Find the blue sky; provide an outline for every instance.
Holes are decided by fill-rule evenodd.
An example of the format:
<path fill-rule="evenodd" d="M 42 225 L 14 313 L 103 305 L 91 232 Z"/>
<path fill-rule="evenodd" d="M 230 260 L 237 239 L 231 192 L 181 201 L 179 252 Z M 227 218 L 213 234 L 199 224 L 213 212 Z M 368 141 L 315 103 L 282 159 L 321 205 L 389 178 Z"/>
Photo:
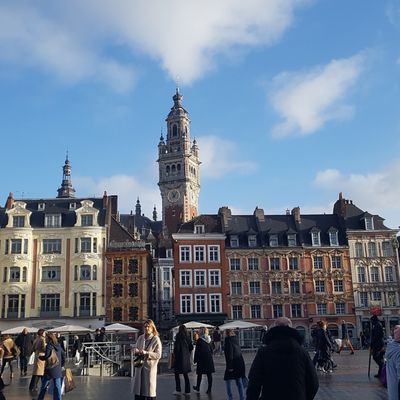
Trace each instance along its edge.
<path fill-rule="evenodd" d="M 123 0 L 18 1 L 0 1 L 0 119 L 2 146 L 0 165 L 0 196 L 4 204 L 10 191 L 18 198 L 54 197 L 61 182 L 62 167 L 67 149 L 72 166 L 72 180 L 78 197 L 118 193 L 121 212 L 130 212 L 139 195 L 145 215 L 150 216 L 154 203 L 161 212 L 156 160 L 158 140 L 170 108 L 177 81 L 191 119 L 191 137 L 199 141 L 201 171 L 200 213 L 216 213 L 220 206 L 230 206 L 235 213 L 252 213 L 257 205 L 268 213 L 282 213 L 298 205 L 304 213 L 330 213 L 340 191 L 362 209 L 382 215 L 392 229 L 400 225 L 400 2 L 396 0 L 367 1 L 363 0 L 226 0 L 210 1 L 156 0 L 144 2 Z"/>

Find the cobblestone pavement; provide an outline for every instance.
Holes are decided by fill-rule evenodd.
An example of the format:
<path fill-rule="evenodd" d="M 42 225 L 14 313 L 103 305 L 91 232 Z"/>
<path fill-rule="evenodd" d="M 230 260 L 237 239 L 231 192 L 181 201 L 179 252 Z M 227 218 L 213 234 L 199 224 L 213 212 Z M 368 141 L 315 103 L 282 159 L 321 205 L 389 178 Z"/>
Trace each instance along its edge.
<path fill-rule="evenodd" d="M 372 359 L 371 366 L 371 379 L 367 377 L 368 359 L 368 351 L 356 351 L 356 355 L 351 355 L 347 352 L 334 356 L 338 366 L 333 374 L 320 374 L 320 388 L 316 397 L 317 400 L 344 400 L 348 399 L 355 400 L 382 400 L 387 399 L 386 391 L 373 376 L 378 369 Z M 77 388 L 65 396 L 64 400 L 84 400 L 133 399 L 131 392 L 131 379 L 120 377 L 98 377 L 92 376 L 86 377 L 76 376 L 75 380 Z M 207 377 L 203 380 L 200 394 L 191 393 L 190 397 L 171 395 L 174 390 L 174 376 L 170 373 L 161 374 L 158 378 L 157 400 L 226 400 L 225 385 L 223 381 L 224 365 L 224 356 L 215 357 L 216 372 L 214 376 L 213 390 L 211 395 L 205 395 Z M 33 398 L 28 391 L 30 377 L 19 377 L 18 371 L 10 384 L 5 388 L 4 393 L 7 400 L 29 400 Z M 255 353 L 246 353 L 245 358 L 248 372 Z M 9 381 L 9 371 L 5 370 L 4 377 L 6 385 Z M 239 398 L 233 386 L 234 400 Z M 191 381 L 193 386 L 195 380 L 195 376 L 192 372 Z"/>

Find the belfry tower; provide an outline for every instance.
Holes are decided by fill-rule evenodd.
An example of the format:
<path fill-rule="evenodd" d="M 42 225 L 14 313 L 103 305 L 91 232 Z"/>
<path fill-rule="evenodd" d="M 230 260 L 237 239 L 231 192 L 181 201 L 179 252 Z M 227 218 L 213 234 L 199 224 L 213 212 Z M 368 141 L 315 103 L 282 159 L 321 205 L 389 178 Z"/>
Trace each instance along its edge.
<path fill-rule="evenodd" d="M 160 188 L 162 200 L 162 211 L 163 229 L 165 234 L 171 234 L 177 232 L 180 225 L 198 215 L 198 204 L 200 184 L 198 148 L 196 140 L 190 141 L 190 122 L 189 115 L 182 105 L 182 96 L 177 88 L 173 99 L 174 103 L 166 119 L 167 125 L 166 141 L 162 133 L 158 147 L 159 180 L 158 184 Z"/>
<path fill-rule="evenodd" d="M 75 196 L 75 190 L 72 185 L 71 178 L 71 166 L 68 158 L 68 154 L 67 154 L 64 166 L 63 167 L 63 177 L 61 186 L 57 191 L 58 193 L 57 198 L 74 198 Z"/>

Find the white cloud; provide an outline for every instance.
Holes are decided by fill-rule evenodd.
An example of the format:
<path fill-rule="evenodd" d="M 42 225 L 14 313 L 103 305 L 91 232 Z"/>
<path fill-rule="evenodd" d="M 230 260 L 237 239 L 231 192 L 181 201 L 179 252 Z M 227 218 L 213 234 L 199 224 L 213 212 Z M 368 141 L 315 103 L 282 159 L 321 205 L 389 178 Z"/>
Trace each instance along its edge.
<path fill-rule="evenodd" d="M 214 67 L 217 55 L 226 53 L 238 47 L 250 47 L 274 44 L 292 24 L 295 9 L 310 2 L 310 0 L 212 0 L 204 0 L 200 2 L 177 0 L 155 0 L 144 2 L 137 0 L 86 0 L 71 0 L 63 2 L 45 1 L 38 3 L 27 1 L 0 5 L 0 59 L 24 66 L 38 66 L 58 76 L 73 82 L 88 78 L 103 79 L 118 91 L 129 90 L 135 82 L 135 67 L 117 55 L 127 48 L 134 57 L 138 51 L 158 61 L 174 80 L 178 75 L 182 83 L 190 83 Z"/>
<path fill-rule="evenodd" d="M 269 100 L 275 110 L 284 120 L 273 128 L 273 136 L 278 137 L 286 137 L 292 135 L 308 135 L 313 133 L 329 121 L 349 117 L 352 113 L 352 107 L 344 103 L 346 96 L 361 74 L 364 58 L 360 54 L 347 59 L 333 60 L 328 64 L 305 72 L 285 72 L 280 74 L 273 79 L 272 91 L 269 95 Z"/>
<path fill-rule="evenodd" d="M 121 174 L 108 177 L 104 177 L 97 179 L 89 177 L 74 177 L 73 184 L 79 197 L 92 196 L 101 197 L 105 191 L 110 195 L 118 195 L 118 208 L 121 213 L 128 213 L 132 210 L 134 212 L 137 199 L 139 197 L 142 211 L 147 217 L 152 218 L 153 208 L 155 204 L 158 212 L 158 219 L 161 219 L 161 196 L 156 184 L 149 183 L 143 179 L 138 179 L 132 176 L 124 175 Z"/>
<path fill-rule="evenodd" d="M 400 159 L 394 161 L 379 171 L 362 174 L 344 174 L 338 170 L 333 169 L 318 172 L 313 183 L 319 188 L 337 194 L 342 191 L 345 198 L 352 199 L 357 206 L 373 214 L 378 214 L 387 219 L 387 225 L 391 227 L 397 227 L 400 223 L 400 186 L 398 178 L 400 175 Z"/>
<path fill-rule="evenodd" d="M 237 145 L 233 142 L 213 136 L 204 136 L 198 138 L 199 152 L 202 163 L 200 172 L 202 177 L 211 178 L 220 178 L 225 175 L 232 173 L 236 174 L 245 175 L 249 174 L 256 170 L 256 164 L 251 161 L 239 161 L 239 153 Z"/>

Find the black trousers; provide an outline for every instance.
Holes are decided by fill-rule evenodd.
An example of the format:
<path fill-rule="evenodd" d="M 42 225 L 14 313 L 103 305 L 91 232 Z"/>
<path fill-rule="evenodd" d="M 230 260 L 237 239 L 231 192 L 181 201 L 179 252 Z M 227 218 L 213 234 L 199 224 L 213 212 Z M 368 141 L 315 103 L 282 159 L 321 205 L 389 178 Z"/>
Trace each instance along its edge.
<path fill-rule="evenodd" d="M 32 391 L 38 390 L 38 386 L 39 382 L 40 381 L 42 377 L 37 375 L 32 375 L 31 380 L 29 386 L 29 390 Z"/>
<path fill-rule="evenodd" d="M 208 383 L 208 387 L 207 392 L 211 391 L 212 387 L 212 373 L 207 373 L 206 376 L 207 374 Z M 202 378 L 202 374 L 197 374 L 197 384 L 196 386 L 198 390 L 199 390 Z"/>
<path fill-rule="evenodd" d="M 25 355 L 20 354 L 19 356 L 20 364 L 20 368 L 21 372 L 22 372 L 26 373 L 27 371 L 28 361 L 28 357 Z"/>
<path fill-rule="evenodd" d="M 188 373 L 184 373 L 181 375 L 183 375 L 185 383 L 185 393 L 190 393 L 190 383 L 188 375 Z M 176 391 L 181 392 L 181 385 L 180 378 L 180 374 L 176 373 L 175 374 L 175 379 L 176 387 Z"/>

